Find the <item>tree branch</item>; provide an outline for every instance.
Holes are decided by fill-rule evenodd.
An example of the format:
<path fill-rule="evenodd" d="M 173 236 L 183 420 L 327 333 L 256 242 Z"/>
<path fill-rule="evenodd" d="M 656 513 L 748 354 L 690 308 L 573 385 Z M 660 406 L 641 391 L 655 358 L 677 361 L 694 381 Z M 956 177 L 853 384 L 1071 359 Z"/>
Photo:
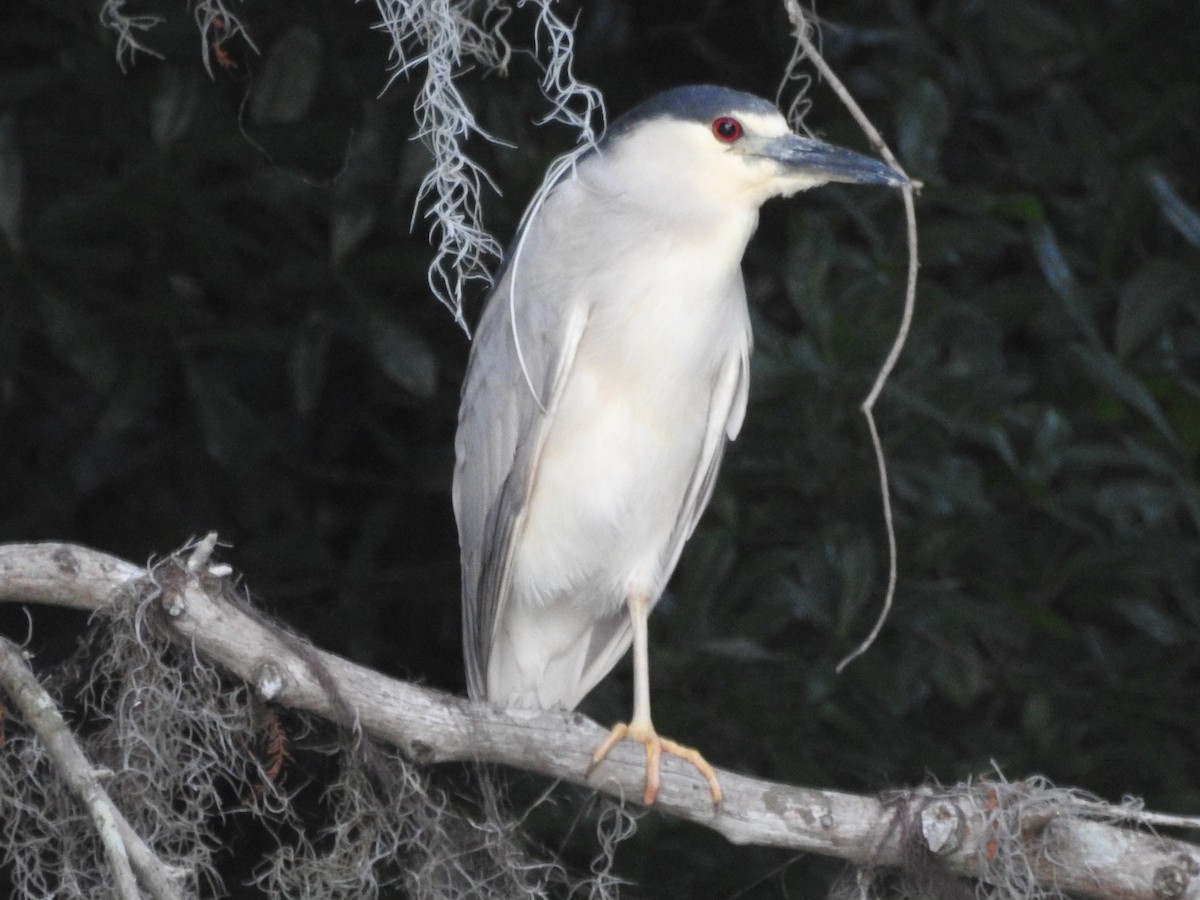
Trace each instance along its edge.
<path fill-rule="evenodd" d="M 0 635 L 0 687 L 10 696 L 26 722 L 43 743 L 49 758 L 63 779 L 91 816 L 112 873 L 119 900 L 138 900 L 141 895 L 138 889 L 139 881 L 156 900 L 178 900 L 181 895 L 170 871 L 140 837 L 113 802 L 53 700 L 38 681 L 18 645 Z"/>
<path fill-rule="evenodd" d="M 1200 897 L 1200 847 L 1112 824 L 1139 819 L 1136 809 L 1108 806 L 1032 778 L 1024 782 L 988 781 L 943 789 L 919 788 L 870 797 L 762 781 L 723 771 L 718 773 L 726 797 L 721 810 L 714 814 L 707 785 L 687 763 L 668 758 L 663 760 L 663 788 L 656 805 L 659 810 L 709 827 L 736 843 L 757 843 L 834 856 L 864 867 L 939 867 L 950 874 L 969 876 L 1015 892 L 1037 884 L 1087 896 L 1155 900 Z M 453 760 L 496 762 L 583 785 L 590 753 L 608 731 L 581 715 L 501 709 L 395 680 L 319 649 L 297 654 L 297 638 L 229 598 L 228 567 L 208 564 L 215 538 L 211 536 L 188 558 L 179 556 L 147 569 L 87 548 L 56 543 L 0 545 L 0 601 L 44 603 L 95 610 L 126 601 L 147 585 L 177 635 L 205 656 L 251 684 L 264 699 L 341 721 L 347 701 L 359 726 L 423 763 Z M 599 769 L 591 785 L 616 797 L 637 798 L 642 788 L 645 755 L 631 746 L 618 746 Z M 341 698 L 332 698 L 324 686 L 331 678 Z"/>

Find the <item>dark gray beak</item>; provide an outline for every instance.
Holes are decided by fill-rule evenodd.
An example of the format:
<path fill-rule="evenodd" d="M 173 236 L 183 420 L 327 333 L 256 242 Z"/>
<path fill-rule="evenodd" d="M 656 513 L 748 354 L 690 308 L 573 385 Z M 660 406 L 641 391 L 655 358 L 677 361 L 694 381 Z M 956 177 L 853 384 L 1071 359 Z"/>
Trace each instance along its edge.
<path fill-rule="evenodd" d="M 798 175 L 811 175 L 833 182 L 868 184 L 901 187 L 911 182 L 878 159 L 819 141 L 789 134 L 765 142 L 755 155 L 774 160 Z"/>

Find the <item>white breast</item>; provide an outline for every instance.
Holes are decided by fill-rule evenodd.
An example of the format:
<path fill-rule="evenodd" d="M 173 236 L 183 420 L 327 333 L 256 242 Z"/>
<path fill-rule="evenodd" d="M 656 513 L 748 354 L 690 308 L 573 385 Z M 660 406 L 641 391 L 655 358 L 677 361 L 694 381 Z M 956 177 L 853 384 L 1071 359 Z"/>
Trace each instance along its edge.
<path fill-rule="evenodd" d="M 658 597 L 670 573 L 669 542 L 698 464 L 702 442 L 712 415 L 712 395 L 720 372 L 749 345 L 749 325 L 740 270 L 741 253 L 756 221 L 753 215 L 731 218 L 710 229 L 663 229 L 659 233 L 634 232 L 619 218 L 593 223 L 592 238 L 618 250 L 603 271 L 588 270 L 587 324 L 544 445 L 515 558 L 513 603 L 537 605 L 568 601 L 572 596 L 593 604 L 599 594 L 615 610 L 632 590 Z"/>

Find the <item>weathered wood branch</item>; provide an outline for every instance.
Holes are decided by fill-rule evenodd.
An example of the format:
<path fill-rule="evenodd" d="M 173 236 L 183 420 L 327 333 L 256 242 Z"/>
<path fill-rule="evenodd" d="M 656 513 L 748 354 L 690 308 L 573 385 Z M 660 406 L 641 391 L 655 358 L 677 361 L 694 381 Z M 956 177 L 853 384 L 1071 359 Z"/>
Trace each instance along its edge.
<path fill-rule="evenodd" d="M 690 765 L 667 757 L 657 809 L 713 829 L 734 842 L 777 846 L 837 857 L 865 867 L 941 866 L 948 872 L 1023 892 L 1035 883 L 1086 896 L 1155 900 L 1200 897 L 1200 846 L 1115 824 L 1118 820 L 1164 821 L 1123 807 L 1110 807 L 1034 780 L 983 782 L 951 788 L 898 790 L 876 798 L 767 782 L 724 771 L 718 773 L 726 797 L 720 812 L 714 812 L 707 787 Z M 307 656 L 296 652 L 297 640 L 261 616 L 226 599 L 226 567 L 209 564 L 214 537 L 192 552 L 148 569 L 84 547 L 55 543 L 0 545 L 0 601 L 48 604 L 95 610 L 144 594 L 148 583 L 177 636 L 275 703 L 336 719 L 344 713 L 314 672 L 313 659 L 328 673 L 364 730 L 399 747 L 417 762 L 468 760 L 501 763 L 632 799 L 640 797 L 645 759 L 639 747 L 618 745 L 589 782 L 583 775 L 591 752 L 608 731 L 581 715 L 505 710 L 392 679 L 315 648 Z"/>
<path fill-rule="evenodd" d="M 47 752 L 61 778 L 92 817 L 110 868 L 119 900 L 136 900 L 140 897 L 139 884 L 156 900 L 177 900 L 181 895 L 173 874 L 147 845 L 112 801 L 102 784 L 100 775 L 86 757 L 60 712 L 27 663 L 19 646 L 0 635 L 0 688 L 11 697 L 26 722 L 44 744 Z"/>

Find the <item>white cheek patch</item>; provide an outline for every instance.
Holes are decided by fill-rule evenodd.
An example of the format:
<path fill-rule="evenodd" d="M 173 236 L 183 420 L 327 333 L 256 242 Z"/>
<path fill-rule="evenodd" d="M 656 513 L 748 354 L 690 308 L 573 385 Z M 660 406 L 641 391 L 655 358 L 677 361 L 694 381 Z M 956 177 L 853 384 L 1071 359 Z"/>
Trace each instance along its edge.
<path fill-rule="evenodd" d="M 741 122 L 746 132 L 768 139 L 782 136 L 791 132 L 785 119 L 779 113 L 766 114 L 752 113 L 746 113 L 734 114 Z"/>
<path fill-rule="evenodd" d="M 799 192 L 823 185 L 829 182 L 828 178 L 810 175 L 793 175 L 780 178 L 777 184 L 776 191 L 776 196 L 789 197 Z"/>

